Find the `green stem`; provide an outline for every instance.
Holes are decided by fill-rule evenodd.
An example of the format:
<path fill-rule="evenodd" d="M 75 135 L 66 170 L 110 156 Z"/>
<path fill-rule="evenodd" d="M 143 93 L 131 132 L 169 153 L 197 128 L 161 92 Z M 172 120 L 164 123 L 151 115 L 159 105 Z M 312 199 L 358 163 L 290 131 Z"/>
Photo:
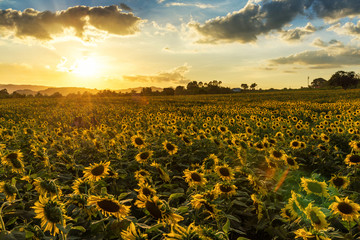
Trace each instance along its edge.
<path fill-rule="evenodd" d="M 4 202 L 1 207 L 0 210 L 0 219 L 1 227 L 3 231 L 6 231 L 5 225 L 2 217 L 2 212 L 5 205 L 9 205 L 9 203 L 8 202 Z"/>

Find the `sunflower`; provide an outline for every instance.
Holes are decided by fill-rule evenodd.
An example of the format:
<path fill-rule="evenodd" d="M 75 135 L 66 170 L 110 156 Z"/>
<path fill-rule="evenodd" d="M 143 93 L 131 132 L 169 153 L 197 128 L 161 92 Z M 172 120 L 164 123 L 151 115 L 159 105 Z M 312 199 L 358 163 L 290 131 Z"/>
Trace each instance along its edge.
<path fill-rule="evenodd" d="M 54 180 L 51 180 L 38 178 L 34 180 L 35 189 L 40 195 L 53 197 L 54 196 L 61 196 L 62 192 L 59 186 L 57 186 Z"/>
<path fill-rule="evenodd" d="M 226 126 L 220 125 L 222 126 L 218 126 L 218 128 L 217 128 L 220 133 L 223 134 L 227 133 L 228 132 L 228 128 Z"/>
<path fill-rule="evenodd" d="M 171 155 L 175 154 L 178 150 L 178 147 L 170 142 L 169 143 L 166 139 L 162 144 L 163 144 L 163 148 Z"/>
<path fill-rule="evenodd" d="M 121 235 L 122 239 L 127 240 L 147 240 L 149 235 L 141 233 L 140 231 L 136 229 L 135 225 L 132 221 L 127 229 L 128 230 L 123 230 L 121 233 Z"/>
<path fill-rule="evenodd" d="M 253 195 L 252 193 L 251 198 L 253 201 L 253 206 L 255 207 L 256 213 L 258 217 L 258 221 L 259 220 L 263 217 L 263 213 L 262 213 L 264 208 L 264 204 L 261 200 L 260 201 L 254 193 Z"/>
<path fill-rule="evenodd" d="M 74 190 L 74 194 L 78 194 L 79 195 L 84 194 L 88 194 L 88 191 L 92 188 L 93 184 L 91 181 L 89 181 L 82 179 L 78 179 L 74 181 L 72 188 Z"/>
<path fill-rule="evenodd" d="M 351 146 L 352 148 L 355 152 L 360 152 L 360 142 L 358 141 L 351 141 L 349 144 L 350 148 Z"/>
<path fill-rule="evenodd" d="M 342 176 L 333 176 L 330 180 L 330 184 L 335 187 L 338 188 L 340 188 L 344 189 L 348 187 L 350 183 L 350 179 L 349 181 L 348 177 Z"/>
<path fill-rule="evenodd" d="M 294 140 L 290 142 L 290 147 L 294 149 L 299 149 L 301 146 L 299 141 L 298 140 Z"/>
<path fill-rule="evenodd" d="M 109 174 L 109 168 L 110 162 L 102 162 L 95 164 L 91 164 L 88 168 L 87 166 L 83 172 L 84 174 L 84 178 L 85 178 L 90 181 L 98 181 L 100 180 Z"/>
<path fill-rule="evenodd" d="M 181 138 L 185 144 L 185 145 L 189 146 L 193 144 L 192 143 L 191 141 L 187 136 L 183 135 L 182 134 Z"/>
<path fill-rule="evenodd" d="M 289 203 L 285 205 L 285 207 L 281 209 L 281 211 L 280 216 L 287 221 L 291 221 L 295 220 L 298 216 L 297 213 L 295 216 L 292 212 L 293 210 L 291 204 L 293 204 L 293 202 L 289 202 Z"/>
<path fill-rule="evenodd" d="M 171 232 L 167 234 L 163 234 L 165 235 L 165 240 L 175 240 L 194 239 L 202 239 L 199 233 L 199 227 L 196 227 L 194 223 L 192 223 L 186 228 L 185 228 L 179 225 L 178 224 L 171 227 Z"/>
<path fill-rule="evenodd" d="M 295 170 L 299 168 L 298 163 L 296 161 L 296 157 L 291 157 L 287 155 L 286 155 L 284 159 L 284 161 L 289 168 L 293 170 Z"/>
<path fill-rule="evenodd" d="M 136 147 L 140 148 L 144 148 L 146 145 L 145 140 L 139 135 L 135 135 L 131 137 L 132 144 Z"/>
<path fill-rule="evenodd" d="M 139 187 L 140 187 L 139 189 L 135 189 L 135 191 L 136 191 L 140 194 L 142 194 L 146 196 L 152 196 L 156 194 L 156 190 L 153 188 L 147 183 L 142 182 L 144 183 L 139 183 Z"/>
<path fill-rule="evenodd" d="M 313 227 L 318 231 L 327 229 L 329 225 L 325 219 L 325 214 L 321 211 L 319 207 L 312 206 L 312 203 L 308 203 L 310 204 L 306 207 L 304 212 L 309 220 L 310 220 Z"/>
<path fill-rule="evenodd" d="M 218 164 L 220 160 L 219 159 L 215 154 L 210 154 L 209 157 L 208 157 L 203 160 L 202 169 L 205 171 L 211 171 L 212 168 Z"/>
<path fill-rule="evenodd" d="M 246 134 L 249 135 L 253 135 L 254 132 L 252 128 L 250 127 L 246 127 L 245 130 Z"/>
<path fill-rule="evenodd" d="M 236 194 L 236 191 L 237 187 L 233 184 L 227 183 L 217 183 L 214 188 L 214 192 L 216 196 L 226 196 L 224 197 L 228 198 Z"/>
<path fill-rule="evenodd" d="M 65 210 L 63 204 L 61 203 L 53 197 L 48 198 L 46 197 L 40 196 L 38 201 L 33 205 L 36 205 L 32 207 L 34 210 L 36 215 L 35 218 L 40 219 L 41 219 L 41 227 L 46 229 L 43 230 L 46 231 L 50 231 L 54 236 L 59 233 L 59 229 L 57 225 L 61 225 L 65 228 L 65 219 L 69 218 L 65 216 Z"/>
<path fill-rule="evenodd" d="M 328 192 L 327 191 L 327 184 L 324 182 L 319 182 L 315 180 L 303 178 L 302 176 L 301 181 L 301 185 L 307 193 L 307 194 L 311 194 L 312 193 L 319 196 L 325 196 L 325 197 L 329 196 Z"/>
<path fill-rule="evenodd" d="M 150 159 L 153 154 L 153 151 L 143 151 L 136 155 L 135 159 L 140 163 L 145 163 Z"/>
<path fill-rule="evenodd" d="M 141 183 L 144 182 L 148 181 L 150 179 L 151 175 L 149 172 L 143 169 L 141 169 L 135 172 L 135 179 Z"/>
<path fill-rule="evenodd" d="M 322 133 L 320 136 L 321 140 L 328 143 L 330 140 L 330 139 L 326 134 Z"/>
<path fill-rule="evenodd" d="M 168 171 L 163 167 L 159 164 L 154 162 L 150 165 L 154 167 L 155 167 L 161 179 L 166 182 L 170 182 L 171 179 L 170 178 Z"/>
<path fill-rule="evenodd" d="M 350 165 L 360 166 L 360 155 L 354 154 L 348 154 L 345 159 L 346 160 L 344 160 L 347 165 L 352 166 Z"/>
<path fill-rule="evenodd" d="M 200 211 L 201 207 L 204 207 L 206 213 L 210 214 L 210 217 L 215 218 L 216 214 L 220 210 L 216 209 L 215 205 L 210 203 L 211 202 L 207 200 L 204 194 L 194 194 L 196 195 L 192 196 L 192 200 L 190 202 L 193 208 Z"/>
<path fill-rule="evenodd" d="M 187 168 L 184 172 L 185 181 L 189 184 L 190 187 L 198 186 L 202 186 L 206 184 L 207 180 L 204 178 L 203 174 L 196 171 L 197 170 L 191 171 L 188 169 Z"/>
<path fill-rule="evenodd" d="M 359 217 L 360 216 L 358 211 L 360 211 L 360 205 L 356 203 L 355 203 L 347 197 L 344 199 L 338 198 L 340 197 L 335 196 L 336 202 L 334 202 L 328 207 L 336 214 L 340 214 L 342 218 L 343 221 L 351 221 L 355 220 L 357 221 Z"/>
<path fill-rule="evenodd" d="M 302 228 L 300 229 L 299 229 L 295 231 L 294 232 L 295 236 L 296 234 L 295 239 L 298 238 L 302 238 L 304 240 L 310 240 L 314 239 L 314 235 L 310 232 Z"/>
<path fill-rule="evenodd" d="M 234 179 L 234 174 L 231 169 L 227 164 L 220 166 L 216 166 L 215 169 L 215 171 L 222 180 L 227 181 L 225 180 L 230 180 Z"/>
<path fill-rule="evenodd" d="M 18 191 L 15 185 L 9 183 L 2 181 L 4 182 L 0 182 L 0 192 L 5 194 L 6 198 L 7 201 L 10 202 L 14 201 L 16 197 L 16 195 Z"/>
<path fill-rule="evenodd" d="M 20 173 L 20 174 L 24 172 L 24 165 L 22 161 L 23 155 L 20 151 L 21 150 L 16 150 L 18 151 L 12 152 L 10 153 L 4 156 L 3 156 L 1 160 L 2 164 L 7 165 L 11 167 L 11 171 L 16 173 Z"/>
<path fill-rule="evenodd" d="M 270 157 L 275 160 L 285 160 L 285 155 L 284 151 L 280 150 L 280 151 L 273 149 L 271 149 L 270 152 Z"/>
<path fill-rule="evenodd" d="M 111 197 L 100 197 L 92 195 L 88 198 L 87 206 L 88 205 L 90 206 L 94 204 L 97 210 L 102 212 L 105 216 L 109 216 L 111 215 L 118 219 L 123 219 L 129 215 L 130 210 L 130 206 L 127 206 L 122 204 L 118 201 L 115 199 Z"/>

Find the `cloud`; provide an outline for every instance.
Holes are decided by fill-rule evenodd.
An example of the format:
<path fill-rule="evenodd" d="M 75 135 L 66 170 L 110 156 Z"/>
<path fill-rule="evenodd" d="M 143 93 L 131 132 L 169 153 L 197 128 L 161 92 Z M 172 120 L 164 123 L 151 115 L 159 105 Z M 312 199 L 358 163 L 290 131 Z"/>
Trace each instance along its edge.
<path fill-rule="evenodd" d="M 186 63 L 182 66 L 180 66 L 175 68 L 168 71 L 162 71 L 155 75 L 143 75 L 127 76 L 123 76 L 123 80 L 127 81 L 138 82 L 146 82 L 155 83 L 153 82 L 159 83 L 163 82 L 181 84 L 185 84 L 192 80 L 185 77 L 185 74 L 189 72 L 191 66 L 188 66 Z"/>
<path fill-rule="evenodd" d="M 194 3 L 187 3 L 175 2 L 171 2 L 173 3 L 168 3 L 165 5 L 166 7 L 175 6 L 185 6 L 185 7 L 189 6 L 193 6 L 203 9 L 210 8 L 214 8 L 215 6 L 210 4 Z"/>
<path fill-rule="evenodd" d="M 329 31 L 333 31 L 339 34 L 344 35 L 352 36 L 358 39 L 359 37 L 360 39 L 360 20 L 356 23 L 358 24 L 354 24 L 353 22 L 348 22 L 341 26 L 341 24 L 339 23 L 334 25 L 327 29 Z"/>
<path fill-rule="evenodd" d="M 128 11 L 132 12 L 132 8 L 131 8 L 127 5 L 124 3 L 120 3 L 120 8 L 126 11 Z"/>
<path fill-rule="evenodd" d="M 279 65 L 290 64 L 296 64 L 305 65 L 309 67 L 314 69 L 327 68 L 338 68 L 342 66 L 358 65 L 360 58 L 360 48 L 358 47 L 343 44 L 339 41 L 335 40 L 331 40 L 330 42 L 325 42 L 317 38 L 313 43 L 313 45 L 322 48 L 318 50 L 306 51 L 285 57 L 282 57 L 270 60 L 270 63 Z"/>
<path fill-rule="evenodd" d="M 304 39 L 305 36 L 313 33 L 318 30 L 318 29 L 314 27 L 311 23 L 306 23 L 308 24 L 304 27 L 298 27 L 293 29 L 281 31 L 281 38 L 286 41 L 298 41 Z"/>
<path fill-rule="evenodd" d="M 325 20 L 331 21 L 345 17 L 349 17 L 354 16 L 360 14 L 360 1 L 358 0 L 308 0 L 309 5 L 311 5 L 311 8 L 316 15 L 317 17 L 327 19 Z"/>
<path fill-rule="evenodd" d="M 139 31 L 138 27 L 142 20 L 131 13 L 125 13 L 116 5 L 100 7 L 77 6 L 69 8 L 66 10 L 54 12 L 48 11 L 43 11 L 43 12 L 32 9 L 25 9 L 24 12 L 10 9 L 4 10 L 0 10 L 0 34 L 4 36 L 8 35 L 23 39 L 28 37 L 43 41 L 48 41 L 53 39 L 57 36 L 64 34 L 67 30 L 71 29 L 76 37 L 86 41 L 87 40 L 87 31 L 92 29 L 106 33 L 124 36 L 134 34 Z"/>

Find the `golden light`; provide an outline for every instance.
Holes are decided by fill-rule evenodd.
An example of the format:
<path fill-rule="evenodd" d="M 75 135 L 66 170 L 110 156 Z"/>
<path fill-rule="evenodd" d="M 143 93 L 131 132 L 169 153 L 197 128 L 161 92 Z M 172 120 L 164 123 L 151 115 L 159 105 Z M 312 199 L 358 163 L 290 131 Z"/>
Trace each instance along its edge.
<path fill-rule="evenodd" d="M 95 77 L 99 74 L 100 70 L 100 63 L 93 57 L 83 57 L 83 58 L 76 60 L 73 66 L 72 65 L 72 70 L 71 72 L 81 77 Z"/>

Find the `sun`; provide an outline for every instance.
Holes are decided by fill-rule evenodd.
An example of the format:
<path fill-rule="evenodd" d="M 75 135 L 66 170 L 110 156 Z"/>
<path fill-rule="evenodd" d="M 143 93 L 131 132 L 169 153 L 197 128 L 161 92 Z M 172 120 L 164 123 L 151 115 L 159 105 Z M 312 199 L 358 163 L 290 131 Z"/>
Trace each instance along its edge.
<path fill-rule="evenodd" d="M 100 67 L 100 65 L 96 58 L 92 57 L 83 57 L 83 58 L 76 60 L 73 66 L 72 67 L 72 73 L 73 73 L 80 77 L 95 77 L 99 74 L 100 70 L 99 65 Z"/>

